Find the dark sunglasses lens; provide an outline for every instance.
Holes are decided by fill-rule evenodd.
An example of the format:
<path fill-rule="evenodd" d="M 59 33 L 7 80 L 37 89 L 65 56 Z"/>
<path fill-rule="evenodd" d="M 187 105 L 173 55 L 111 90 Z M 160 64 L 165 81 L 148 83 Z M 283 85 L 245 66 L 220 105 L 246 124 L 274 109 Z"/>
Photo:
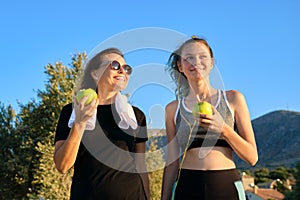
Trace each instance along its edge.
<path fill-rule="evenodd" d="M 111 64 L 111 68 L 114 70 L 119 70 L 120 68 L 120 63 L 117 61 L 113 61 Z"/>
<path fill-rule="evenodd" d="M 132 67 L 128 65 L 123 65 L 123 68 L 128 75 L 130 75 L 132 72 Z"/>
<path fill-rule="evenodd" d="M 121 65 L 118 61 L 114 60 L 116 61 L 112 61 L 111 66 L 112 69 L 115 70 L 120 70 L 121 66 Z M 122 67 L 127 74 L 130 75 L 132 73 L 132 69 L 131 66 L 130 66 L 126 64 L 122 66 Z"/>

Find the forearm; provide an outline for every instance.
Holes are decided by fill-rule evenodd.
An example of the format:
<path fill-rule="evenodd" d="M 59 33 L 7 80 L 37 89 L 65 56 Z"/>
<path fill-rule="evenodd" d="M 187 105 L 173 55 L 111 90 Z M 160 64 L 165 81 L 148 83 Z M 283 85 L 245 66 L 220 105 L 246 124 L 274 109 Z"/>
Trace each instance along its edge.
<path fill-rule="evenodd" d="M 70 131 L 69 137 L 60 145 L 55 147 L 54 159 L 55 165 L 58 171 L 62 172 L 60 173 L 65 173 L 74 165 L 77 155 L 81 140 L 85 125 L 83 124 L 78 124 L 74 123 Z"/>
<path fill-rule="evenodd" d="M 161 196 L 161 200 L 170 200 L 172 196 L 172 192 L 173 186 L 176 180 L 179 166 L 178 162 L 177 161 L 165 167 L 163 175 L 162 188 Z"/>
<path fill-rule="evenodd" d="M 230 145 L 236 154 L 242 159 L 252 166 L 254 166 L 256 163 L 258 159 L 256 144 L 250 141 L 248 141 L 242 137 L 231 128 L 227 125 L 225 124 L 223 128 L 223 130 L 222 134 L 225 139 Z"/>

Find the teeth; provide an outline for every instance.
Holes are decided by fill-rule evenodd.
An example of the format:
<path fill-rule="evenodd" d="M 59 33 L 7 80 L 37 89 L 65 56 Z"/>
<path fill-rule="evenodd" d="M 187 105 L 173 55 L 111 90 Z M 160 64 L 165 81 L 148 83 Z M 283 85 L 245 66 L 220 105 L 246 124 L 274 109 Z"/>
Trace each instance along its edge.
<path fill-rule="evenodd" d="M 125 80 L 125 78 L 123 77 L 117 76 L 119 77 L 114 77 L 118 80 L 126 81 Z"/>

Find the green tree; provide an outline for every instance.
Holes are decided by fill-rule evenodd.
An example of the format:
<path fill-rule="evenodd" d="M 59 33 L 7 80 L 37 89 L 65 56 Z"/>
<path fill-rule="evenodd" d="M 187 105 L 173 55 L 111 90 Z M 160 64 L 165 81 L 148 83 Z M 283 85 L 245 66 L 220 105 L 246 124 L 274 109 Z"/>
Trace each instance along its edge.
<path fill-rule="evenodd" d="M 275 180 L 278 179 L 286 181 L 291 175 L 288 169 L 284 167 L 280 167 L 276 168 L 277 169 L 271 171 L 269 174 L 270 179 L 271 179 Z"/>
<path fill-rule="evenodd" d="M 295 199 L 300 199 L 300 162 L 297 163 L 295 168 L 296 168 L 294 176 L 296 180 L 296 184 L 293 191 L 294 191 L 295 197 Z"/>
<path fill-rule="evenodd" d="M 293 187 L 291 192 L 289 191 L 285 191 L 285 199 L 288 200 L 299 200 L 300 198 L 300 162 L 298 162 L 295 167 L 291 170 L 295 179 L 296 183 Z"/>
<path fill-rule="evenodd" d="M 38 97 L 41 101 L 33 108 L 28 110 L 25 115 L 22 116 L 22 125 L 28 127 L 30 137 L 31 149 L 32 153 L 29 176 L 29 183 L 30 187 L 27 196 L 30 198 L 63 199 L 68 198 L 69 194 L 72 172 L 62 175 L 56 171 L 53 161 L 54 139 L 56 126 L 62 107 L 66 104 L 71 102 L 76 79 L 82 70 L 83 63 L 87 56 L 83 53 L 77 53 L 72 58 L 72 63 L 71 67 L 68 67 L 59 62 L 55 63 L 55 65 L 49 64 L 45 67 L 45 72 L 48 76 L 48 80 L 45 85 L 45 90 L 38 90 Z"/>
<path fill-rule="evenodd" d="M 60 174 L 55 168 L 53 161 L 54 143 L 54 139 L 56 126 L 62 107 L 66 104 L 72 101 L 73 92 L 75 87 L 75 82 L 83 70 L 83 63 L 86 59 L 86 53 L 76 53 L 72 58 L 72 62 L 70 68 L 59 62 L 45 66 L 45 72 L 48 78 L 45 84 L 45 89 L 36 91 L 38 99 L 33 99 L 29 102 L 25 104 L 19 104 L 20 112 L 16 115 L 11 106 L 5 107 L 0 103 L 0 143 L 1 151 L 0 158 L 2 162 L 0 164 L 0 173 L 1 177 L 0 186 L 0 199 L 68 199 L 72 174 L 72 170 L 68 173 L 64 175 Z"/>
<path fill-rule="evenodd" d="M 155 138 L 150 138 L 149 143 L 149 147 L 147 152 L 146 159 L 147 167 L 149 172 L 150 186 L 150 194 L 151 200 L 160 200 L 161 198 L 161 188 L 162 184 L 163 168 L 165 163 L 163 157 L 163 153 L 162 149 L 158 149 L 158 147 L 159 139 Z"/>
<path fill-rule="evenodd" d="M 260 168 L 262 169 L 258 169 L 254 171 L 255 181 L 256 184 L 270 181 L 271 179 L 269 177 L 269 173 L 270 173 L 268 169 L 266 168 Z"/>
<path fill-rule="evenodd" d="M 0 175 L 1 179 L 0 184 L 0 199 L 20 199 L 25 195 L 26 191 L 25 181 L 26 177 L 26 166 L 23 165 L 24 161 L 24 157 L 19 156 L 21 151 L 20 147 L 22 143 L 18 134 L 15 128 L 18 123 L 15 112 L 11 105 L 7 107 L 0 103 L 0 147 L 1 151 L 0 158 Z"/>

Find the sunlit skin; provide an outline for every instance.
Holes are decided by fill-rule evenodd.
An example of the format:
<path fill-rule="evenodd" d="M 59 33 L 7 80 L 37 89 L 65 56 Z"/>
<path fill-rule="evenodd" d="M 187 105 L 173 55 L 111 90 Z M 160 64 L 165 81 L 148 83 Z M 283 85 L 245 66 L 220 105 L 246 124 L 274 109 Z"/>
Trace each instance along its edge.
<path fill-rule="evenodd" d="M 243 95 L 240 92 L 233 90 L 226 91 L 226 96 L 233 114 L 238 131 L 238 133 L 234 131 L 231 127 L 224 123 L 223 119 L 214 106 L 212 106 L 214 115 L 199 114 L 195 117 L 203 128 L 218 132 L 228 143 L 232 149 L 224 147 L 199 147 L 188 150 L 185 157 L 182 168 L 186 169 L 201 170 L 217 170 L 232 169 L 236 168 L 233 158 L 233 151 L 243 160 L 253 166 L 257 161 L 258 157 L 256 144 L 247 105 Z M 177 63 L 179 69 L 187 78 L 190 88 L 190 92 L 185 98 L 183 102 L 188 109 L 192 110 L 194 105 L 200 100 L 209 102 L 213 105 L 216 105 L 218 95 L 216 89 L 212 87 L 209 80 L 209 76 L 214 64 L 214 60 L 211 56 L 208 47 L 202 43 L 197 41 L 186 44 L 181 51 L 181 59 Z M 178 104 L 177 99 L 168 104 L 165 109 L 166 117 L 166 131 L 168 143 L 168 156 L 166 161 L 169 165 L 165 168 L 164 173 L 162 199 L 166 200 L 170 198 L 173 184 L 175 182 L 176 176 L 179 166 L 179 157 L 180 149 L 176 142 L 170 142 L 176 140 L 176 126 L 174 120 Z"/>
<path fill-rule="evenodd" d="M 108 54 L 103 56 L 104 61 L 102 65 L 99 69 L 95 70 L 92 72 L 92 76 L 97 83 L 98 81 L 98 95 L 99 103 L 100 105 L 114 103 L 114 98 L 113 98 L 117 93 L 117 92 L 122 90 L 126 88 L 130 77 L 130 75 L 126 74 L 123 68 L 121 66 L 120 70 L 116 71 L 117 70 L 111 70 L 109 66 L 110 62 L 114 61 L 115 60 L 119 62 L 122 65 L 126 64 L 124 58 L 117 54 Z"/>
<path fill-rule="evenodd" d="M 196 43 L 191 43 L 187 45 L 182 49 L 182 53 L 180 63 L 179 61 L 178 65 L 180 68 L 181 72 L 183 72 L 187 77 L 190 83 L 195 82 L 202 82 L 205 78 L 208 82 L 208 76 L 213 67 L 214 59 L 212 58 L 211 57 L 209 52 L 207 48 L 204 44 L 198 42 Z"/>

